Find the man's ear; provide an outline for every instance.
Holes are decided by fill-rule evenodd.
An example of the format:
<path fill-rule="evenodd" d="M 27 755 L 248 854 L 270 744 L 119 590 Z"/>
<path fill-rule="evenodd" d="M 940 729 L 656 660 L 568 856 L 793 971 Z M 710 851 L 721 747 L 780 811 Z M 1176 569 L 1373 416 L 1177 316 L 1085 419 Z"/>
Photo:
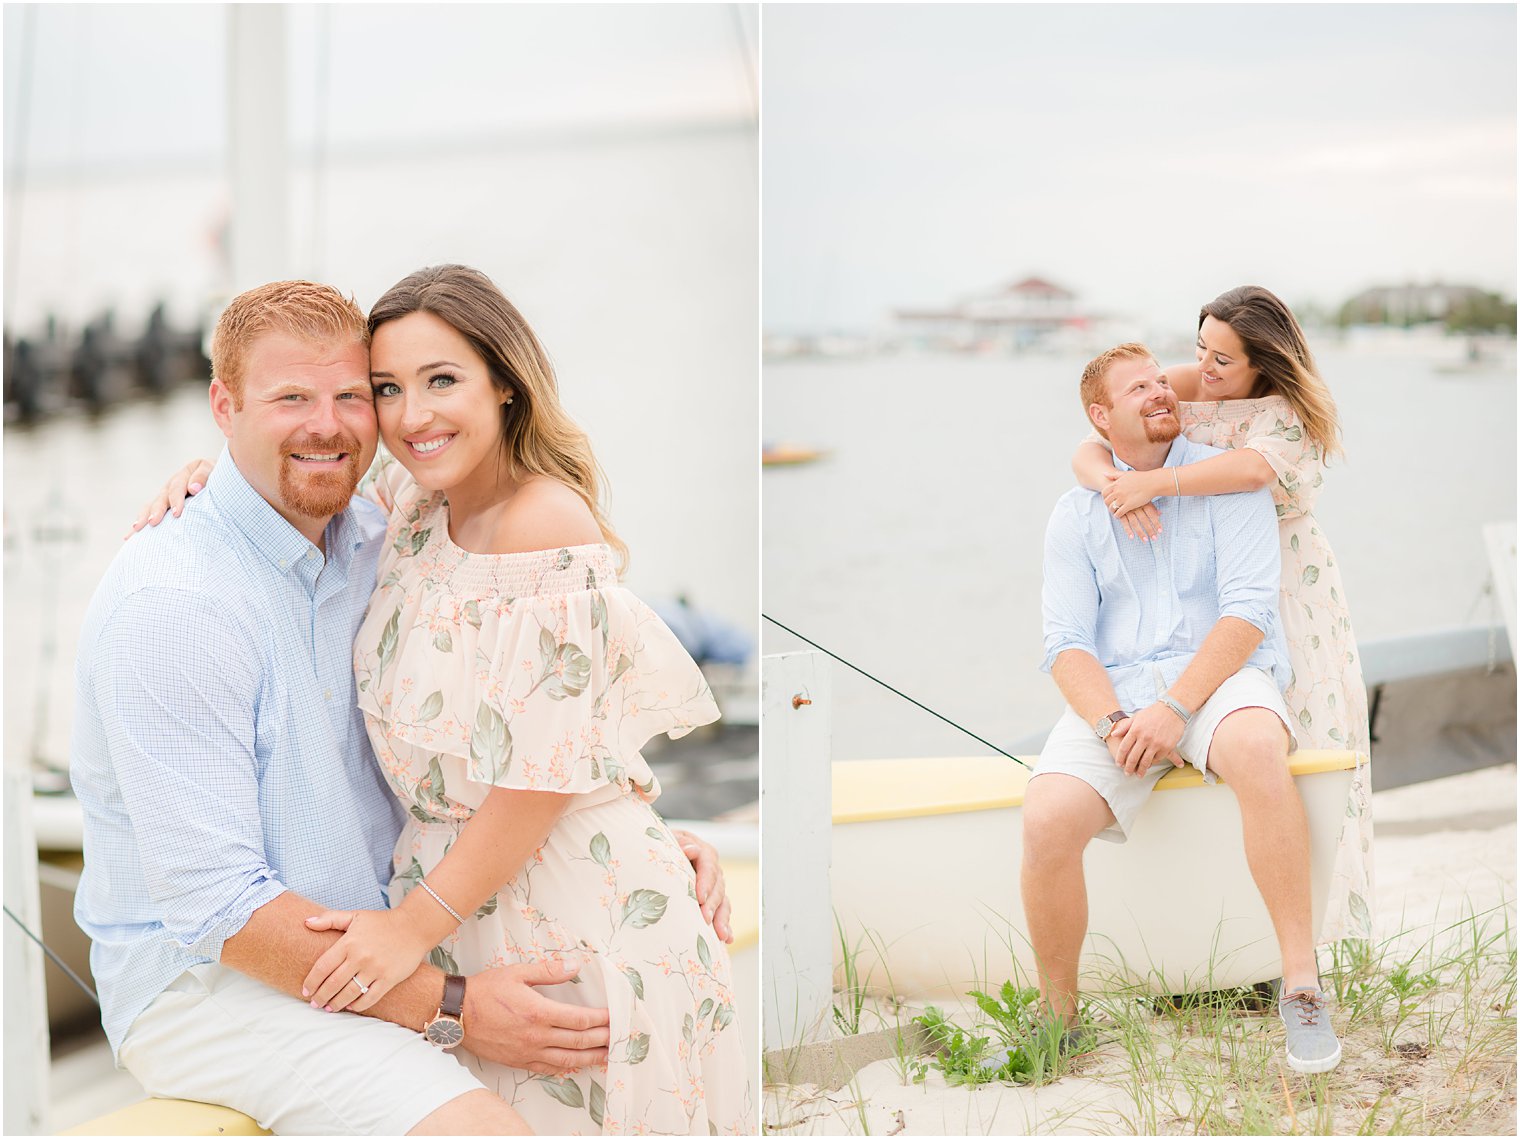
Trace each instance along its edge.
<path fill-rule="evenodd" d="M 232 434 L 232 414 L 234 403 L 232 395 L 223 382 L 214 378 L 210 384 L 209 397 L 212 415 L 225 437 L 230 439 Z"/>
<path fill-rule="evenodd" d="M 1093 425 L 1107 438 L 1109 425 L 1109 408 L 1099 403 L 1091 403 L 1088 408 L 1088 415 Z"/>

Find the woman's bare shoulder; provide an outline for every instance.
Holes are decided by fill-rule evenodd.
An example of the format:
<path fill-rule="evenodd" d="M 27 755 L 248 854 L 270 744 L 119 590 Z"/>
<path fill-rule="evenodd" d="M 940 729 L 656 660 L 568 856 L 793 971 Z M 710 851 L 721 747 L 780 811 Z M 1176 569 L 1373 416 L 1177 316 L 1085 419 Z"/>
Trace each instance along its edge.
<path fill-rule="evenodd" d="M 537 476 L 529 479 L 518 488 L 501 514 L 494 537 L 493 553 L 514 553 L 600 543 L 604 537 L 586 501 L 572 487 L 546 476 Z"/>

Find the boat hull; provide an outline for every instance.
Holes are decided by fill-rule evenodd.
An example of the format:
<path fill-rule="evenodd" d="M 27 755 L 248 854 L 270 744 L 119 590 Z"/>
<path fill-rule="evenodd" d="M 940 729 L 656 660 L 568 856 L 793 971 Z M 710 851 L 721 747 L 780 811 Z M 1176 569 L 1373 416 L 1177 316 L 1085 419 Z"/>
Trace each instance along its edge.
<path fill-rule="evenodd" d="M 867 988 L 911 999 L 962 995 L 969 989 L 1033 983 L 1034 967 L 1020 895 L 1023 790 L 1029 773 L 1004 757 L 835 763 L 831 886 L 842 945 L 836 945 L 836 978 L 843 984 L 843 948 L 848 946 L 856 976 Z M 1092 991 L 1135 988 L 1163 995 L 1249 985 L 1282 975 L 1273 927 L 1246 865 L 1236 798 L 1224 784 L 1206 784 L 1189 768 L 1163 776 L 1126 844 L 1092 841 L 1085 855 L 1090 930 L 1084 946 L 1082 986 Z M 1311 883 L 1315 929 L 1324 916 L 1335 852 L 1356 759 L 1351 752 L 1299 752 L 1291 760 L 1311 833 Z"/>

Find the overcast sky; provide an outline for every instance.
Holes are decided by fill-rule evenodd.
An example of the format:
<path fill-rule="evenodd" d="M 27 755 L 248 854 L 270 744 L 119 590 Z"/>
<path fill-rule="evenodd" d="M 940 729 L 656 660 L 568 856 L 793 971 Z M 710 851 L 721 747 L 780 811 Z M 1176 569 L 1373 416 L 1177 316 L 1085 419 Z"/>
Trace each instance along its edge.
<path fill-rule="evenodd" d="M 1201 302 L 1238 283 L 1267 284 L 1291 302 L 1334 304 L 1367 285 L 1413 279 L 1469 282 L 1512 294 L 1515 286 L 1516 34 L 1514 5 L 771 5 L 764 9 L 763 197 L 765 326 L 773 331 L 880 327 L 892 306 L 940 305 L 1035 272 L 1073 287 L 1092 307 L 1187 331 Z"/>
<path fill-rule="evenodd" d="M 330 146 L 353 148 L 412 139 L 435 141 L 503 133 L 752 120 L 755 102 L 741 60 L 757 38 L 754 5 L 656 5 L 337 4 L 283 6 L 288 50 L 286 96 L 292 146 L 308 147 L 321 127 Z M 6 5 L 4 11 L 6 174 L 20 161 L 31 173 L 66 166 L 155 165 L 165 158 L 219 162 L 226 149 L 227 4 Z"/>

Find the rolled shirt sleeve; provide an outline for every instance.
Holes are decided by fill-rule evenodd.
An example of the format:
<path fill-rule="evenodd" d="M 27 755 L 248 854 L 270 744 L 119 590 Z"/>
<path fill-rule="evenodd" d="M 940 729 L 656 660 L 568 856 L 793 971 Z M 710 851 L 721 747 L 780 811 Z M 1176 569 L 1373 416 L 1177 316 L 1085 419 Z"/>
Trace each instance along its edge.
<path fill-rule="evenodd" d="M 253 912 L 285 891 L 267 859 L 260 808 L 260 760 L 255 721 L 261 681 L 255 638 L 211 598 L 183 590 L 157 587 L 138 590 L 123 600 L 100 631 L 90 675 L 113 771 L 134 837 L 145 886 L 170 937 L 189 952 L 219 960 L 223 943 L 241 929 Z"/>
<path fill-rule="evenodd" d="M 1059 654 L 1070 649 L 1079 649 L 1097 657 L 1097 626 L 1100 595 L 1095 570 L 1086 548 L 1085 532 L 1076 515 L 1073 497 L 1069 495 L 1058 500 L 1047 527 L 1043 559 L 1042 606 L 1045 655 L 1040 668 L 1049 674 Z"/>
<path fill-rule="evenodd" d="M 1272 637 L 1278 623 L 1278 597 L 1281 586 L 1281 554 L 1276 516 L 1270 491 L 1262 490 L 1214 496 L 1211 501 L 1215 534 L 1216 578 L 1220 617 L 1234 617 L 1252 624 L 1262 632 L 1264 640 Z"/>

